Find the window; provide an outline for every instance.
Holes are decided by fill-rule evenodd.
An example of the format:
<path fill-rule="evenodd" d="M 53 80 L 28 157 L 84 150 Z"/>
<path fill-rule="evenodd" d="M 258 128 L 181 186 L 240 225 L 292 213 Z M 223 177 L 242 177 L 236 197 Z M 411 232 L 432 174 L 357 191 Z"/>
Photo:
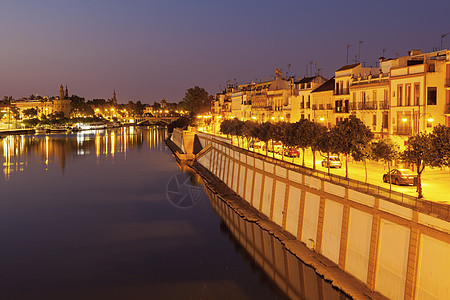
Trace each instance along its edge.
<path fill-rule="evenodd" d="M 427 105 L 436 105 L 437 103 L 437 88 L 435 87 L 428 87 L 427 90 Z"/>
<path fill-rule="evenodd" d="M 377 116 L 374 114 L 373 116 L 372 125 L 375 126 L 377 125 Z"/>
<path fill-rule="evenodd" d="M 384 113 L 382 119 L 382 128 L 388 129 L 389 117 L 387 113 Z"/>
<path fill-rule="evenodd" d="M 407 85 L 406 86 L 406 97 L 405 95 L 406 104 L 404 105 L 409 106 L 411 105 L 411 85 L 409 84 Z"/>
<path fill-rule="evenodd" d="M 414 86 L 414 105 L 419 105 L 420 93 L 420 85 L 419 83 L 415 83 Z"/>
<path fill-rule="evenodd" d="M 402 106 L 402 85 L 397 85 L 397 106 Z"/>
<path fill-rule="evenodd" d="M 375 89 L 373 92 L 373 101 L 376 102 L 377 100 L 377 92 Z"/>

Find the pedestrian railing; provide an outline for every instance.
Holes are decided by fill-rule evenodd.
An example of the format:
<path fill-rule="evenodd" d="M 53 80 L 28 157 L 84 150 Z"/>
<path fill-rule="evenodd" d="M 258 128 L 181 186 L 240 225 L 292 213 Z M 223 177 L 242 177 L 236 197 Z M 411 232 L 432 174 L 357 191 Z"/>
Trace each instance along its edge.
<path fill-rule="evenodd" d="M 318 170 L 316 170 L 286 161 L 241 148 L 236 146 L 219 140 L 213 137 L 212 139 L 214 142 L 224 146 L 229 147 L 233 150 L 278 166 L 310 176 L 312 176 L 336 184 L 374 196 L 402 205 L 427 214 L 431 214 L 445 220 L 450 220 L 450 205 L 438 203 L 422 199 L 372 184 Z"/>

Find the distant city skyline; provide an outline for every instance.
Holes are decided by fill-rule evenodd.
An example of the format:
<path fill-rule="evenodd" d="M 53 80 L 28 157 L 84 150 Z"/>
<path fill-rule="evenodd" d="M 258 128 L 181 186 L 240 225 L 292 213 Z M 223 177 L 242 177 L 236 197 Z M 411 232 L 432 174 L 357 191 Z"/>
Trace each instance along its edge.
<path fill-rule="evenodd" d="M 4 0 L 2 4 L 0 35 L 2 43 L 0 50 L 0 96 L 25 97 L 36 93 L 43 96 L 56 96 L 60 85 L 68 86 L 70 95 L 75 94 L 88 100 L 97 98 L 110 99 L 116 90 L 118 103 L 131 101 L 151 104 L 164 98 L 169 102 L 181 101 L 187 89 L 198 85 L 212 94 L 219 92 L 229 82 L 246 83 L 275 75 L 275 68 L 303 78 L 320 69 L 320 74 L 328 78 L 340 67 L 346 64 L 348 51 L 348 64 L 358 61 L 374 67 L 380 56 L 391 57 L 401 56 L 413 49 L 431 51 L 435 48 L 450 48 L 450 34 L 440 38 L 450 31 L 450 20 L 447 15 L 450 10 L 450 2 L 437 0 L 425 2 L 414 0 L 360 2 L 355 0 L 342 2 L 330 1 L 286 1 L 282 3 L 270 1 L 236 1 L 218 2 L 202 0 L 192 1 L 145 1 L 131 0 L 67 1 L 45 0 L 37 2 L 22 0 Z"/>

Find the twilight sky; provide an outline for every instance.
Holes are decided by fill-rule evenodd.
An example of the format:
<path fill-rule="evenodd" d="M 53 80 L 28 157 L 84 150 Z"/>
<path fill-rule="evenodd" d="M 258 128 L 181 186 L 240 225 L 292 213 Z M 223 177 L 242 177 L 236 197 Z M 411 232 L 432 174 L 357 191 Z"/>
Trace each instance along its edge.
<path fill-rule="evenodd" d="M 152 103 L 165 97 L 168 102 L 178 102 L 183 98 L 186 90 L 196 85 L 204 88 L 210 93 L 215 93 L 230 80 L 236 80 L 239 84 L 267 78 L 275 74 L 275 68 L 287 70 L 290 63 L 290 75 L 304 76 L 311 62 L 316 62 L 322 76 L 331 77 L 334 71 L 346 63 L 346 45 L 351 44 L 349 51 L 349 64 L 358 52 L 358 41 L 364 41 L 361 45 L 361 61 L 365 61 L 367 66 L 373 66 L 385 49 L 385 56 L 406 55 L 408 50 L 432 51 L 434 47 L 440 47 L 441 35 L 450 32 L 450 0 L 430 0 L 426 1 L 408 0 L 375 1 L 345 0 L 340 1 L 322 0 L 305 1 L 297 0 L 272 1 L 264 0 L 229 0 L 225 1 L 201 0 L 0 0 L 0 97 L 11 96 L 18 98 L 37 93 L 44 96 L 58 95 L 59 84 L 68 85 L 70 95 L 75 94 L 88 99 L 99 98 L 110 99 L 115 88 L 119 104 L 139 100 L 144 103 Z M 443 39 L 443 48 L 450 48 L 450 34 Z"/>

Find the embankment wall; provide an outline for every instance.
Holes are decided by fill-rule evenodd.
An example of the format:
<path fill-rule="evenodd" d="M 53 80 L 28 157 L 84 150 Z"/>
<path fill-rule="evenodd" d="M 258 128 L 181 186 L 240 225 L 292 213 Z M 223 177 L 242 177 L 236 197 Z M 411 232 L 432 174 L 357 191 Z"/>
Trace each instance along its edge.
<path fill-rule="evenodd" d="M 203 147 L 210 143 L 212 147 L 198 158 L 198 162 L 213 173 L 225 183 L 237 194 L 272 221 L 295 236 L 312 250 L 323 255 L 332 261 L 341 269 L 349 273 L 364 283 L 369 289 L 377 291 L 391 299 L 450 299 L 450 223 L 407 207 L 308 175 L 277 164 L 276 160 L 263 158 L 233 146 L 229 142 L 216 140 L 211 136 L 203 133 L 198 135 Z"/>

